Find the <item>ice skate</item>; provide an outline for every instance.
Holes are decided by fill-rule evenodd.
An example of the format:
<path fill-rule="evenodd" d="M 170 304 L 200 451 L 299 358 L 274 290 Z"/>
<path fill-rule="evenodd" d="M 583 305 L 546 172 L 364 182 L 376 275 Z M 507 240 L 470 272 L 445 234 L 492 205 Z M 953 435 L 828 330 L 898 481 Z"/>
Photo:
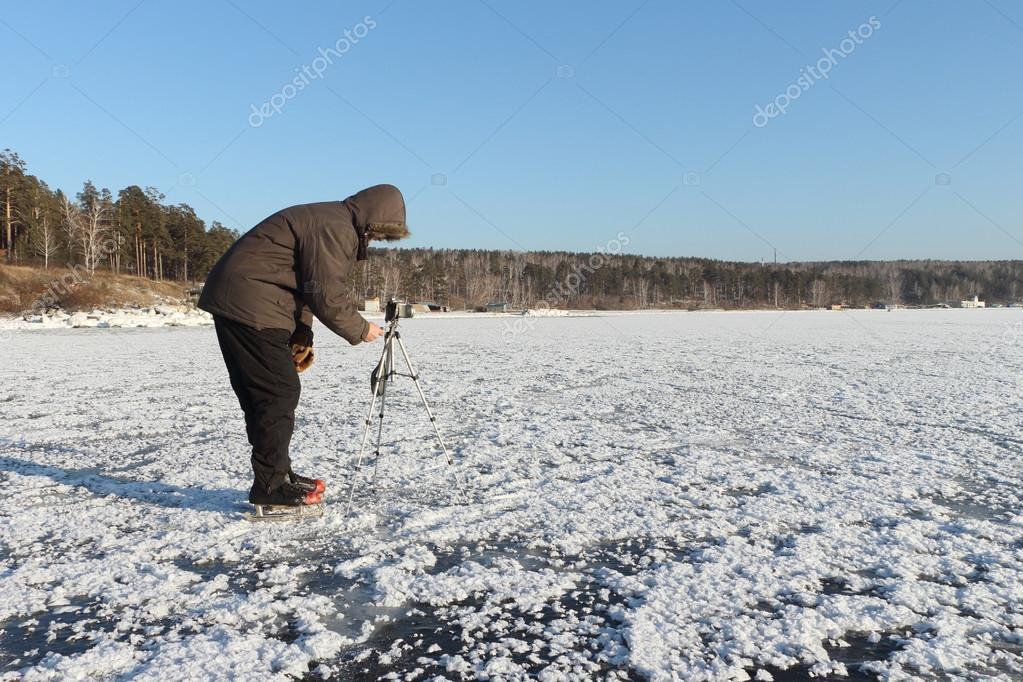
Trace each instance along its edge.
<path fill-rule="evenodd" d="M 319 493 L 299 485 L 294 484 L 289 481 L 270 492 L 257 488 L 254 484 L 249 494 L 249 503 L 255 506 L 255 512 L 246 515 L 249 521 L 279 520 L 286 520 L 321 516 L 323 512 L 322 505 L 322 497 Z"/>
<path fill-rule="evenodd" d="M 309 492 L 313 492 L 322 495 L 325 491 L 325 482 L 320 479 L 316 479 L 305 477 L 298 475 L 293 472 L 289 472 L 289 482 L 293 485 L 304 489 Z"/>

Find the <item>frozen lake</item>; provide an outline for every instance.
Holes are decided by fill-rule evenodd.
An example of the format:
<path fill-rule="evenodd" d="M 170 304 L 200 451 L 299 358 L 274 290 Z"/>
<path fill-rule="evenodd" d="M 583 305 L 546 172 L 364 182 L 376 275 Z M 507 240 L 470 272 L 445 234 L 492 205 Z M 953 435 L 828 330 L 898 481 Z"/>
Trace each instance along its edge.
<path fill-rule="evenodd" d="M 528 320 L 509 333 L 508 319 L 414 319 L 403 323 L 404 338 L 467 484 L 470 504 L 455 504 L 451 470 L 440 462 L 411 381 L 399 379 L 389 397 L 386 445 L 373 486 L 359 484 L 353 518 L 341 518 L 380 343 L 353 348 L 319 328 L 317 364 L 305 375 L 293 451 L 296 471 L 326 477 L 328 505 L 323 519 L 286 524 L 253 524 L 242 519 L 251 478 L 243 425 L 211 328 L 14 331 L 3 339 L 0 372 L 0 673 L 4 679 L 130 678 L 151 679 L 510 679 L 796 680 L 847 675 L 851 679 L 1023 679 L 1023 310 L 657 314 Z"/>

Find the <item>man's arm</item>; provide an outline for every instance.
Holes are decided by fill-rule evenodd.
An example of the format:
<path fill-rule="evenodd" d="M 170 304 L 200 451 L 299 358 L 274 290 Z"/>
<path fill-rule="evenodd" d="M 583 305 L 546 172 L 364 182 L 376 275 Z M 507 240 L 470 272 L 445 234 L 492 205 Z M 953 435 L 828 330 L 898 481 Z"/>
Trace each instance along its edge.
<path fill-rule="evenodd" d="M 313 336 L 312 326 L 313 320 L 313 314 L 311 310 L 308 306 L 303 304 L 300 310 L 299 316 L 296 320 L 295 331 L 292 338 L 294 340 L 297 336 L 306 341 L 300 345 L 312 346 Z"/>
<path fill-rule="evenodd" d="M 314 361 L 312 321 L 313 315 L 309 307 L 303 304 L 300 309 L 298 317 L 295 322 L 295 329 L 290 338 L 288 343 L 296 369 L 300 374 L 309 368 Z"/>
<path fill-rule="evenodd" d="M 301 296 L 309 311 L 332 331 L 346 339 L 352 345 L 360 344 L 369 330 L 369 323 L 359 315 L 354 304 L 349 300 L 343 281 L 352 268 L 352 257 L 348 255 L 337 229 L 316 229 L 309 232 L 299 245 L 299 263 L 302 282 Z"/>

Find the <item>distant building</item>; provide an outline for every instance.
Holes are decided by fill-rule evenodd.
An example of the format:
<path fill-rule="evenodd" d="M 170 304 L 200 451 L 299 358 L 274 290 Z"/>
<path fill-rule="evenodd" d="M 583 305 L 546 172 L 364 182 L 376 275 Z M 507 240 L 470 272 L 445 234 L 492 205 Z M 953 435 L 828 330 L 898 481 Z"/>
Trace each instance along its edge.
<path fill-rule="evenodd" d="M 506 302 L 491 302 L 486 305 L 487 312 L 494 313 L 504 313 L 508 312 L 509 306 Z"/>
<path fill-rule="evenodd" d="M 979 296 L 975 295 L 972 299 L 968 300 L 961 301 L 960 307 L 962 308 L 977 309 L 986 307 L 986 302 L 979 300 Z"/>
<path fill-rule="evenodd" d="M 367 312 L 380 312 L 381 309 L 380 306 L 379 298 L 374 298 L 372 299 L 365 299 L 363 311 Z"/>

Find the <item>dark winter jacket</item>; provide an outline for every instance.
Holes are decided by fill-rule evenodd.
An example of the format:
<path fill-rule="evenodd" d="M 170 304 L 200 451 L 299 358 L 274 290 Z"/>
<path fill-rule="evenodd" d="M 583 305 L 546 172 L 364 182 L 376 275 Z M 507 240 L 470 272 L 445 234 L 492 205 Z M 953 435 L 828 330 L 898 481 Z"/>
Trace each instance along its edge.
<path fill-rule="evenodd" d="M 201 309 L 258 329 L 286 329 L 291 331 L 311 325 L 313 314 L 330 329 L 354 345 L 361 341 L 369 326 L 349 299 L 344 282 L 359 256 L 365 258 L 367 226 L 382 224 L 405 224 L 405 206 L 400 190 L 390 185 L 379 185 L 361 191 L 345 200 L 292 206 L 269 216 L 240 238 L 222 257 L 209 273 L 198 304 Z"/>

